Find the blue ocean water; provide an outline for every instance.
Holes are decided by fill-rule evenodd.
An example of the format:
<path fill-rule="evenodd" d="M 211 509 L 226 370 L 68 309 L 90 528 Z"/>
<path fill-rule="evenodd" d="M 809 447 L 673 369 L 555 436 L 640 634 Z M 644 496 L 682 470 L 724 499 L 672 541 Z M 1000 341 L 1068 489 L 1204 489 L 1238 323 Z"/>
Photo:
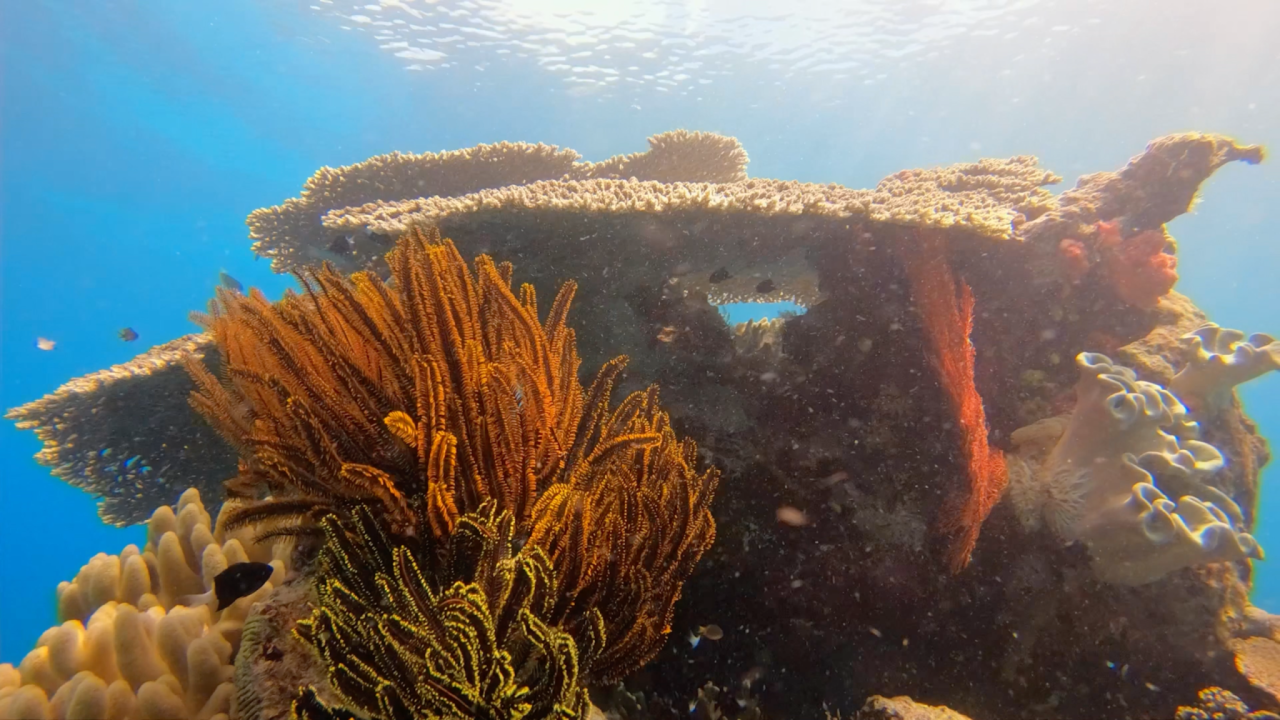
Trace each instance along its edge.
<path fill-rule="evenodd" d="M 574 148 L 591 160 L 644 149 L 646 136 L 680 127 L 733 134 L 751 153 L 750 175 L 868 187 L 898 169 L 1030 153 L 1073 183 L 1080 173 L 1117 168 L 1156 136 L 1194 128 L 1280 148 L 1280 5 L 1240 0 L 1217 2 L 1127 0 L 1080 2 L 992 1 L 799 3 L 785 16 L 748 2 L 724 14 L 677 2 L 447 2 L 454 25 L 399 12 L 399 3 L 208 2 L 0 2 L 0 92 L 0 405 L 8 408 L 39 397 L 70 378 L 126 360 L 149 346 L 192 331 L 186 312 L 205 305 L 220 269 L 275 296 L 291 283 L 251 255 L 243 219 L 252 210 L 294 196 L 315 168 L 356 162 L 382 152 L 450 149 L 503 140 L 541 141 Z M 95 554 L 143 540 L 142 530 L 104 527 L 89 496 L 54 479 L 31 459 L 38 441 L 4 422 L 0 440 L 0 661 L 18 662 L 53 619 L 53 589 Z M 1279 163 L 1256 166 L 1226 167 L 1205 186 L 1203 204 L 1169 226 L 1180 245 L 1179 287 L 1223 326 L 1280 333 Z M 1273 374 L 1243 388 L 1245 405 L 1268 437 L 1280 437 L 1280 376 Z M 1266 472 L 1256 535 L 1264 547 L 1280 548 L 1280 500 Z M 1280 611 L 1280 565 L 1257 565 L 1254 602 Z M 525 53 L 475 42 L 485 31 L 536 48 Z M 142 336 L 131 345 L 115 337 L 127 325 Z M 36 349 L 37 336 L 57 341 L 51 353 Z M 479 16 L 493 29 L 480 31 L 465 18 Z"/>

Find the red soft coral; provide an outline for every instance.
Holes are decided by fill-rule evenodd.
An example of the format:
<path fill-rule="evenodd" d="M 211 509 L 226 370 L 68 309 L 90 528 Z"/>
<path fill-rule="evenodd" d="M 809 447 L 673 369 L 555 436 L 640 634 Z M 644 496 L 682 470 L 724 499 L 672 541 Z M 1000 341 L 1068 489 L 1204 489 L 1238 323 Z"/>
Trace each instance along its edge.
<path fill-rule="evenodd" d="M 1178 280 L 1176 256 L 1165 252 L 1167 241 L 1162 229 L 1147 230 L 1126 238 L 1122 237 L 1118 222 L 1098 222 L 1098 249 L 1107 279 L 1119 298 L 1129 305 L 1141 308 L 1153 308 L 1159 299 L 1170 292 Z"/>
<path fill-rule="evenodd" d="M 1068 281 L 1073 284 L 1080 282 L 1088 272 L 1090 268 L 1090 262 L 1085 245 L 1078 240 L 1071 238 L 1064 238 L 1060 243 L 1058 248 L 1059 258 L 1064 273 Z"/>

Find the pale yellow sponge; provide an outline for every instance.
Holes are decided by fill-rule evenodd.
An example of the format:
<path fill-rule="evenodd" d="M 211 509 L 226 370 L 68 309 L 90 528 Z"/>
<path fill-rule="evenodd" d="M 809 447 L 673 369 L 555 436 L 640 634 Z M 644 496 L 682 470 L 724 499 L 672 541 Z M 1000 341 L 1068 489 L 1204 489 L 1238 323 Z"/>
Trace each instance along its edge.
<path fill-rule="evenodd" d="M 91 613 L 108 602 L 126 603 L 143 610 L 153 607 L 172 609 L 182 597 L 204 593 L 213 588 L 213 579 L 230 565 L 246 561 L 268 562 L 276 567 L 270 583 L 278 587 L 286 574 L 292 546 L 288 542 L 255 543 L 252 538 L 263 528 L 251 527 L 228 532 L 224 527 L 213 525 L 201 502 L 199 492 L 193 488 L 183 493 L 176 507 L 162 506 L 155 511 L 148 522 L 148 540 L 144 549 L 129 544 L 119 555 L 97 554 L 82 568 L 73 581 L 60 583 L 57 591 L 59 620 L 86 620 Z"/>

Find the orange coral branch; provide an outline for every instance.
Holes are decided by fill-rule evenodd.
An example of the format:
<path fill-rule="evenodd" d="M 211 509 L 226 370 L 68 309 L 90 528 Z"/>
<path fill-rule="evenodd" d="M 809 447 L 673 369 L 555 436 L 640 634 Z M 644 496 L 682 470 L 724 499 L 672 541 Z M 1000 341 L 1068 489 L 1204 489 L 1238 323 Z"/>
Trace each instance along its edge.
<path fill-rule="evenodd" d="M 999 499 L 1007 482 L 1006 465 L 1002 454 L 988 445 L 985 413 L 974 380 L 975 351 L 970 339 L 973 322 L 974 299 L 970 288 L 962 280 L 958 287 L 947 259 L 945 237 L 937 231 L 916 230 L 914 241 L 903 242 L 900 252 L 932 352 L 931 357 L 962 435 L 962 449 L 968 472 L 969 485 L 964 499 L 946 511 L 941 521 L 942 530 L 954 536 L 947 556 L 952 572 L 959 572 L 968 564 L 983 522 Z"/>

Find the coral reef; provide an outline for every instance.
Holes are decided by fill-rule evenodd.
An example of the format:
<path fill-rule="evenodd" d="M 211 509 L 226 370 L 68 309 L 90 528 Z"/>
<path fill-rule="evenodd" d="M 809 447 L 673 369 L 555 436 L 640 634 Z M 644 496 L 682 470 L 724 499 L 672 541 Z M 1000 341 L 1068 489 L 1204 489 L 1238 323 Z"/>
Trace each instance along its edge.
<path fill-rule="evenodd" d="M 1082 353 L 1075 359 L 1080 371 L 1076 407 L 1069 418 L 1050 418 L 1014 432 L 1010 440 L 1026 453 L 1011 471 L 1011 497 L 1025 525 L 1034 528 L 1044 519 L 1051 530 L 1064 540 L 1084 542 L 1090 549 L 1099 576 L 1112 582 L 1143 585 L 1187 565 L 1263 557 L 1254 538 L 1243 531 L 1244 519 L 1238 504 L 1212 484 L 1213 475 L 1222 469 L 1223 457 L 1214 447 L 1195 439 L 1200 431 L 1179 401 L 1158 385 L 1138 380 L 1134 372 L 1097 353 Z"/>
<path fill-rule="evenodd" d="M 1063 418 L 1035 444 L 1022 432 L 1014 454 L 1035 462 L 1048 457 L 1070 421 L 1080 352 L 1099 352 L 1136 371 L 1123 395 L 1145 396 L 1140 381 L 1169 388 L 1185 357 L 1180 339 L 1207 321 L 1187 298 L 1152 284 L 1138 304 L 1127 303 L 1106 264 L 1096 224 L 1114 223 L 1121 239 L 1164 237 L 1158 255 L 1178 252 L 1161 227 L 1186 209 L 1205 179 L 1226 162 L 1261 160 L 1261 151 L 1215 135 L 1185 134 L 1158 139 L 1120 171 L 1090 175 L 1058 197 L 1041 187 L 1058 179 L 1025 157 L 898 173 L 870 191 L 751 178 L 644 177 L 617 164 L 607 177 L 573 177 L 568 171 L 486 187 L 382 193 L 370 185 L 354 207 L 343 198 L 306 200 L 306 228 L 281 241 L 263 237 L 257 247 L 285 269 L 334 253 L 337 268 L 393 275 L 382 255 L 392 235 L 416 222 L 431 221 L 466 254 L 515 261 L 537 294 L 551 297 L 567 278 L 577 283 L 574 320 L 578 353 L 590 368 L 625 352 L 630 376 L 616 376 L 619 391 L 662 386 L 665 428 L 696 440 L 699 459 L 719 467 L 730 490 L 716 497 L 717 543 L 704 553 L 669 621 L 674 635 L 713 623 L 724 630 L 719 642 L 668 643 L 615 695 L 644 701 L 600 706 L 608 716 L 684 717 L 698 687 L 750 688 L 750 707 L 711 703 L 729 718 L 759 712 L 821 717 L 823 707 L 856 708 L 873 693 L 929 698 L 980 717 L 1080 720 L 1099 717 L 1171 717 L 1203 687 L 1222 687 L 1257 708 L 1275 709 L 1275 701 L 1249 682 L 1265 675 L 1244 659 L 1244 623 L 1250 566 L 1243 561 L 1196 564 L 1168 572 L 1143 551 L 1136 510 L 1112 545 L 1064 544 L 1054 532 L 1026 532 L 1010 502 L 992 508 L 965 574 L 944 572 L 951 538 L 928 527 L 970 477 L 948 391 L 932 366 L 929 337 L 899 247 L 921 230 L 944 237 L 951 271 L 972 290 L 973 387 L 983 402 L 990 448 L 1010 451 L 1012 433 L 1045 418 Z M 1161 425 L 1149 438 L 1175 459 L 1184 449 L 1195 462 L 1124 465 L 1123 451 L 1103 463 L 1163 492 L 1173 508 L 1146 494 L 1148 518 L 1177 524 L 1182 494 L 1221 512 L 1237 537 L 1251 532 L 1259 469 L 1269 458 L 1266 445 L 1236 402 L 1210 413 L 1191 407 L 1199 437 Z M 256 631 L 236 663 L 249 687 L 237 688 L 236 706 L 263 718 L 288 711 L 287 687 L 315 686 L 314 711 L 342 704 L 308 650 L 292 640 L 293 621 L 311 615 L 304 582 L 280 588 L 249 617 Z M 713 302 L 795 299 L 807 313 L 729 329 Z M 355 416 L 375 424 L 390 453 L 407 453 L 419 418 L 415 404 Z M 154 440 L 170 452 L 213 435 L 179 397 L 151 396 L 134 403 L 165 402 L 181 417 Z M 1122 548 L 1141 563 L 1117 566 L 1117 574 L 1165 573 L 1141 586 L 1099 580 L 1094 551 Z M 103 407 L 93 421 L 129 424 L 130 404 Z M 61 443 L 90 418 L 55 426 L 31 425 Z M 718 139 L 706 150 L 732 167 L 733 146 Z M 587 538 L 567 544 L 599 550 L 595 563 L 617 553 Z M 671 563 L 644 555 L 623 565 L 662 569 Z M 397 543 L 435 542 L 429 521 L 418 538 L 395 534 Z M 388 520 L 388 504 L 371 494 L 360 501 Z M 1132 486 L 1096 497 L 1135 503 Z M 1194 441 L 1215 448 L 1222 461 L 1187 450 Z M 779 507 L 791 508 L 803 523 L 778 523 Z M 606 621 L 629 612 L 595 602 Z M 204 363 L 216 377 L 216 353 L 204 352 Z M 149 394 L 154 377 L 129 390 Z"/>
<path fill-rule="evenodd" d="M 59 625 L 45 632 L 17 669 L 0 664 L 0 718 L 173 718 L 226 719 L 233 702 L 232 665 L 241 642 L 242 626 L 251 606 L 282 582 L 289 562 L 288 544 L 258 545 L 252 542 L 252 530 L 230 533 L 220 525 L 214 528 L 195 488 L 187 490 L 175 509 L 165 505 L 152 513 L 145 550 L 130 545 L 118 556 L 98 554 L 72 580 L 58 587 Z M 230 564 L 249 560 L 268 561 L 276 568 L 271 580 L 256 592 L 215 613 L 209 606 L 186 607 L 179 604 L 182 596 L 211 590 L 213 578 Z"/>
<path fill-rule="evenodd" d="M 1280 342 L 1268 335 L 1257 333 L 1247 337 L 1240 331 L 1222 328 L 1212 323 L 1208 323 L 1181 338 L 1186 356 L 1186 364 L 1172 379 L 1168 387 L 1182 402 L 1195 411 L 1210 414 L 1215 413 L 1230 403 L 1235 386 L 1280 368 Z"/>

